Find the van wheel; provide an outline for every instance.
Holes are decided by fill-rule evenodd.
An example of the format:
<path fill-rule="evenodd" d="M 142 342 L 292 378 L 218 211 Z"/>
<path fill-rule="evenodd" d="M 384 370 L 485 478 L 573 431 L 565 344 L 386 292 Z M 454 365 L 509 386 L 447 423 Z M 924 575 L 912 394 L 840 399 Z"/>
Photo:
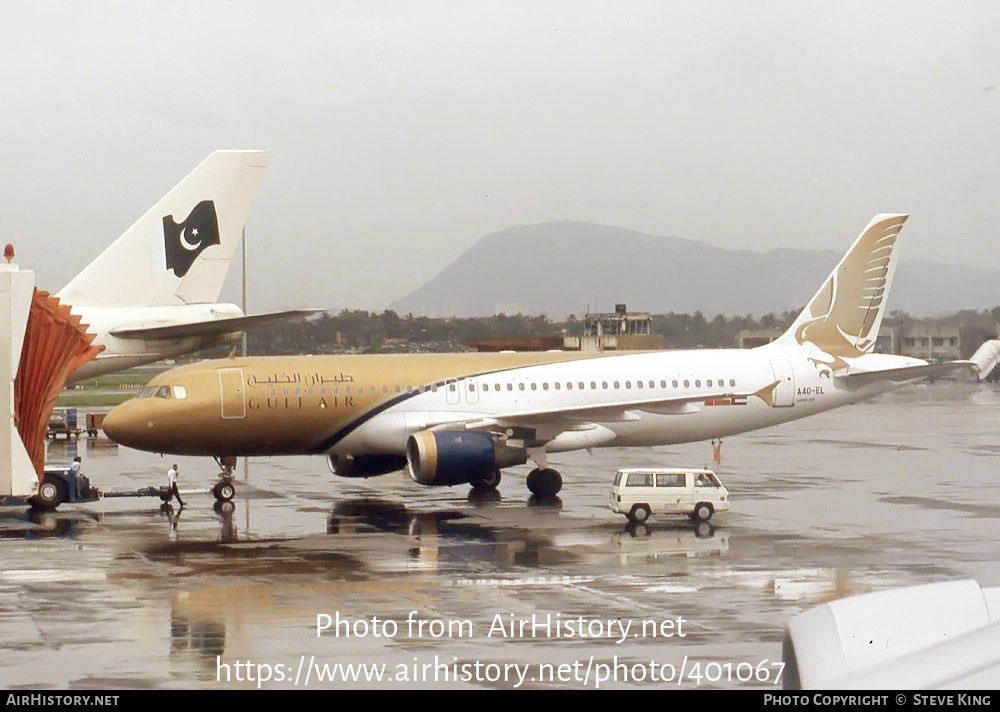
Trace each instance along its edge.
<path fill-rule="evenodd" d="M 708 503 L 700 503 L 696 505 L 694 512 L 694 518 L 699 521 L 706 522 L 711 519 L 714 512 L 712 505 Z"/>
<path fill-rule="evenodd" d="M 628 515 L 629 521 L 637 523 L 643 523 L 648 519 L 651 513 L 649 507 L 644 504 L 637 504 L 633 506 Z"/>

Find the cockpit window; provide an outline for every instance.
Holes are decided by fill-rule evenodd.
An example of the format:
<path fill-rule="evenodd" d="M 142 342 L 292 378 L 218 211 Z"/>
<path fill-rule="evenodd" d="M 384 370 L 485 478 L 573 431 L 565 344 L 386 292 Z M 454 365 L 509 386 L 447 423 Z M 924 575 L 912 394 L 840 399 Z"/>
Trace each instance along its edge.
<path fill-rule="evenodd" d="M 185 399 L 187 396 L 186 388 L 182 386 L 173 386 L 173 394 L 174 398 L 179 399 Z"/>
<path fill-rule="evenodd" d="M 154 394 L 154 396 L 158 398 L 169 399 L 171 398 L 171 388 L 168 386 L 159 386 Z"/>
<path fill-rule="evenodd" d="M 141 390 L 137 396 L 137 398 L 147 398 L 152 397 L 159 387 L 155 386 L 146 386 Z"/>

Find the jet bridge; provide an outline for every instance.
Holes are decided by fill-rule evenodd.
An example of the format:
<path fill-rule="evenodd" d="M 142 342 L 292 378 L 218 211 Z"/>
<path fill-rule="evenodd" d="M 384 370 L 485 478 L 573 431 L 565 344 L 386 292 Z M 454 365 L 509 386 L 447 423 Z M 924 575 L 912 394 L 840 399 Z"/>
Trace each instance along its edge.
<path fill-rule="evenodd" d="M 19 364 L 34 287 L 34 272 L 21 270 L 13 263 L 13 248 L 9 245 L 4 254 L 6 261 L 0 264 L 0 411 L 5 414 L 0 429 L 0 496 L 30 496 L 37 492 L 39 481 L 20 435 L 16 427 L 15 414 L 15 380 Z"/>
<path fill-rule="evenodd" d="M 0 428 L 0 497 L 39 497 L 46 484 L 44 467 L 45 453 L 45 434 L 55 402 L 69 375 L 81 365 L 95 357 L 102 347 L 92 345 L 94 336 L 87 333 L 78 316 L 71 315 L 69 306 L 60 304 L 59 299 L 35 288 L 34 273 L 12 263 L 15 251 L 9 243 L 4 250 L 5 263 L 0 263 L 0 412 L 5 413 Z M 49 490 L 58 485 L 49 482 Z"/>

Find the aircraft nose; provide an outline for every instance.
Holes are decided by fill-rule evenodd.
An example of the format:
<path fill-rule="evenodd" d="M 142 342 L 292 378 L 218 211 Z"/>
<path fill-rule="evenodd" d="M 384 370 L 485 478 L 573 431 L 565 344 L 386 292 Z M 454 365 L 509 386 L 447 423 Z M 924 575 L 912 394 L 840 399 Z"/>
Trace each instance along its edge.
<path fill-rule="evenodd" d="M 104 419 L 102 428 L 109 439 L 123 445 L 130 445 L 136 442 L 138 436 L 142 431 L 142 423 L 137 421 L 135 412 L 130 412 L 130 403 L 124 403 L 111 410 Z"/>

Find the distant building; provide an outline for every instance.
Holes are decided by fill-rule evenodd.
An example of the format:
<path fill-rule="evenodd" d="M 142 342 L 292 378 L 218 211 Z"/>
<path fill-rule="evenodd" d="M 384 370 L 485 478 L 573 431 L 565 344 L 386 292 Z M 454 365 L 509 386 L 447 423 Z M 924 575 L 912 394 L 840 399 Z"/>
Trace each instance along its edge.
<path fill-rule="evenodd" d="M 614 313 L 587 313 L 584 318 L 584 336 L 520 337 L 481 338 L 468 340 L 465 345 L 480 352 L 519 351 L 544 351 L 553 350 L 576 351 L 655 350 L 665 348 L 663 336 L 652 334 L 652 315 L 647 312 L 628 312 L 625 304 L 617 304 Z"/>
<path fill-rule="evenodd" d="M 996 337 L 991 333 L 986 333 L 981 329 L 967 328 L 959 325 L 948 324 L 944 325 L 919 325 L 888 327 L 881 327 L 875 349 L 879 353 L 889 353 L 935 361 L 967 359 L 985 340 Z"/>
<path fill-rule="evenodd" d="M 759 328 L 757 329 L 743 329 L 738 332 L 738 347 L 747 349 L 762 346 L 775 340 L 784 332 L 779 328 Z"/>
<path fill-rule="evenodd" d="M 580 337 L 565 337 L 565 348 L 586 351 L 629 350 L 652 350 L 664 348 L 664 337 L 652 333 L 652 315 L 647 312 L 628 312 L 626 303 L 616 304 L 615 313 L 587 313 L 584 318 L 584 335 Z"/>

